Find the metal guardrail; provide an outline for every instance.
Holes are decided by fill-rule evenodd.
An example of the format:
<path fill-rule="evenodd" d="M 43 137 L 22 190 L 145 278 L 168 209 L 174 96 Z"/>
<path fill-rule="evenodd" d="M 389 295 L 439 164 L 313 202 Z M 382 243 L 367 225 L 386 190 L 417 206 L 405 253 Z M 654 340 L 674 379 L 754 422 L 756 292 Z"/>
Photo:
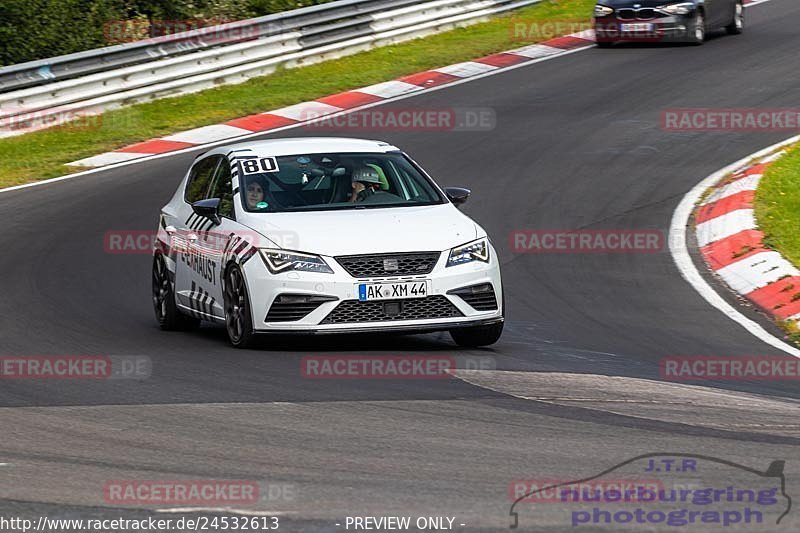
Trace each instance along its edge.
<path fill-rule="evenodd" d="M 250 40 L 259 39 L 310 26 L 315 26 L 346 18 L 352 18 L 393 8 L 420 3 L 420 0 L 340 0 L 334 2 L 307 7 L 252 19 L 203 28 L 162 37 L 153 38 L 4 67 L 0 67 L 0 93 L 77 77 L 115 68 L 119 68 Z"/>
<path fill-rule="evenodd" d="M 340 0 L 275 15 L 196 30 L 163 38 L 152 39 L 7 67 L 0 70 L 0 137 L 23 133 L 123 105 L 197 91 L 224 84 L 241 82 L 252 77 L 268 74 L 280 66 L 293 67 L 354 53 L 380 45 L 393 43 L 480 21 L 493 14 L 536 3 L 542 0 Z M 13 79 L 14 90 L 4 90 L 3 82 Z"/>

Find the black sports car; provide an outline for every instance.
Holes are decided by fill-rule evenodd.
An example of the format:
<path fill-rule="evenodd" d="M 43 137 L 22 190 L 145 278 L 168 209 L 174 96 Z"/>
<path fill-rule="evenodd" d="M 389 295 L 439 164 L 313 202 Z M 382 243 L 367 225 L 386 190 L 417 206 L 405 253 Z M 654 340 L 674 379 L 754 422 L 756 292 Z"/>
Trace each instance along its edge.
<path fill-rule="evenodd" d="M 707 31 L 723 27 L 731 34 L 740 34 L 744 27 L 744 0 L 642 0 L 600 0 L 594 10 L 594 24 L 598 46 L 607 47 L 616 42 L 624 41 L 635 42 L 660 42 L 664 41 L 687 42 L 699 45 L 704 42 Z"/>

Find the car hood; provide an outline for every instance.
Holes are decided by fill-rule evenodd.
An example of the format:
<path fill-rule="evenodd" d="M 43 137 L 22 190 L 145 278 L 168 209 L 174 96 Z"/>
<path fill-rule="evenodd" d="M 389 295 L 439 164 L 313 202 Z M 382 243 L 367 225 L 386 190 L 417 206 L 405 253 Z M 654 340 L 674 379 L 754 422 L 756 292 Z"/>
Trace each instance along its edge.
<path fill-rule="evenodd" d="M 315 211 L 284 213 L 249 214 L 245 224 L 268 238 L 283 248 L 329 256 L 395 252 L 424 251 L 442 251 L 478 238 L 480 229 L 474 222 L 451 204 L 443 204 L 431 206 L 384 208 L 352 209 L 333 211 Z"/>

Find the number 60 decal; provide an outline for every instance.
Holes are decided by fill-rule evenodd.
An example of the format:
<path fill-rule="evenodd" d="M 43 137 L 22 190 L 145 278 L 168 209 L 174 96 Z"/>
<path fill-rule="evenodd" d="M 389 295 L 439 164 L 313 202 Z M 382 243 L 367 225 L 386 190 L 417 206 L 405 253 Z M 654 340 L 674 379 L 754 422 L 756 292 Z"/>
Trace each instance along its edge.
<path fill-rule="evenodd" d="M 267 172 L 275 172 L 279 170 L 277 162 L 274 157 L 264 157 L 266 158 L 241 160 L 241 164 L 244 174 L 251 174 Z"/>

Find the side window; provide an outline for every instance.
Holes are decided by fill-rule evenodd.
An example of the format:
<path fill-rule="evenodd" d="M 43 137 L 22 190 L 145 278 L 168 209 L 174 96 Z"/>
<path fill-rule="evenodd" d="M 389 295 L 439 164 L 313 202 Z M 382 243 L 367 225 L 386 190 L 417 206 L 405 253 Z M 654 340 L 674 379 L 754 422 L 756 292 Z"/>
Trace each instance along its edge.
<path fill-rule="evenodd" d="M 392 168 L 396 175 L 400 190 L 397 194 L 407 200 L 416 197 L 417 193 L 413 185 L 413 180 L 405 169 L 395 166 L 397 165 L 391 164 Z"/>
<path fill-rule="evenodd" d="M 190 173 L 190 175 L 184 195 L 185 201 L 191 204 L 195 202 L 206 198 L 206 192 L 208 191 L 214 171 L 218 163 L 222 156 L 211 156 L 203 159 L 195 164 Z"/>
<path fill-rule="evenodd" d="M 220 215 L 232 219 L 234 218 L 233 195 L 231 177 L 231 170 L 229 161 L 223 158 L 215 174 L 214 183 L 212 190 L 208 197 L 221 199 L 219 210 Z"/>

